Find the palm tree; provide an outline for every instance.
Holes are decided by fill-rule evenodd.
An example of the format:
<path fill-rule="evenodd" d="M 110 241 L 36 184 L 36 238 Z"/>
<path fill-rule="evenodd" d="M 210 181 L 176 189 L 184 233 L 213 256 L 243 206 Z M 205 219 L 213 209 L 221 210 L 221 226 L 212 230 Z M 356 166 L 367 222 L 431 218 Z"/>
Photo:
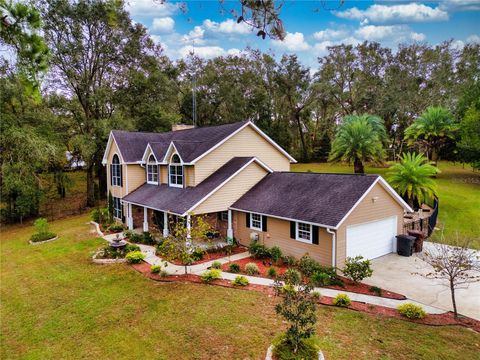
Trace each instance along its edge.
<path fill-rule="evenodd" d="M 408 203 L 413 208 L 414 203 L 421 204 L 425 202 L 425 200 L 433 198 L 436 194 L 436 183 L 432 177 L 441 171 L 427 161 L 429 160 L 422 154 L 408 153 L 404 153 L 401 158 L 401 162 L 392 166 L 387 174 L 389 176 L 388 180 L 390 184 Z"/>
<path fill-rule="evenodd" d="M 454 134 L 458 129 L 458 124 L 456 124 L 453 116 L 448 109 L 441 107 L 429 107 L 426 111 L 409 126 L 405 131 L 405 139 L 410 146 L 416 142 L 425 145 L 432 161 L 436 162 L 438 158 L 438 151 L 448 138 L 454 138 Z"/>
<path fill-rule="evenodd" d="M 385 158 L 385 151 L 383 147 L 387 140 L 387 136 L 383 120 L 377 116 L 365 114 L 363 115 L 351 115 L 344 118 L 342 123 L 339 127 L 332 145 L 332 149 L 329 156 L 329 161 L 337 161 L 354 162 L 354 173 L 364 173 L 364 163 L 368 161 L 377 162 L 382 162 Z"/>

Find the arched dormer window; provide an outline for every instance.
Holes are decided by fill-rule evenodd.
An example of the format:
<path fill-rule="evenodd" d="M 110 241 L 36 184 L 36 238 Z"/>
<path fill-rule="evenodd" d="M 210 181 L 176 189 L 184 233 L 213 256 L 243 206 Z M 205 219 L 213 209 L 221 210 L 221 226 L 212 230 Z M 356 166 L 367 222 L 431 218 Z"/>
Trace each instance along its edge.
<path fill-rule="evenodd" d="M 114 154 L 112 160 L 112 164 L 111 162 L 110 169 L 111 185 L 116 186 L 122 186 L 122 166 L 120 162 L 119 158 L 117 154 Z"/>
<path fill-rule="evenodd" d="M 150 184 L 158 185 L 158 166 L 155 159 L 153 155 L 150 155 L 147 165 L 147 183 Z"/>
<path fill-rule="evenodd" d="M 171 158 L 171 160 L 169 166 L 169 185 L 173 187 L 183 187 L 183 166 L 181 162 L 180 157 L 176 154 L 174 154 Z"/>

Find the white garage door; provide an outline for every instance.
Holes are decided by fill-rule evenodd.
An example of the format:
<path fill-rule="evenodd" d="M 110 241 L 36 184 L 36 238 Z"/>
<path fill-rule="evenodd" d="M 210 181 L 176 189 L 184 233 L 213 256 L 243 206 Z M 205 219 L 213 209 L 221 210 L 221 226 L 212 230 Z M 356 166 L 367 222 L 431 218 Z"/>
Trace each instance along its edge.
<path fill-rule="evenodd" d="M 393 216 L 376 221 L 357 225 L 352 225 L 347 227 L 347 257 L 354 257 L 360 255 L 367 259 L 372 259 L 396 251 L 396 240 L 395 236 L 397 231 L 397 216 Z"/>

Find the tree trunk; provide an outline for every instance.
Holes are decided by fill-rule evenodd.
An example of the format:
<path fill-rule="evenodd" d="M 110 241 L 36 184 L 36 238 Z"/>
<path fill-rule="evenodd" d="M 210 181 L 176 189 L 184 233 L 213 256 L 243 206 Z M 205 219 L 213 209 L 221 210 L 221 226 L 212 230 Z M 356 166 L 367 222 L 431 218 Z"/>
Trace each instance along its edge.
<path fill-rule="evenodd" d="M 438 158 L 438 152 L 436 148 L 434 147 L 432 147 L 431 152 L 431 161 L 435 163 L 436 165 Z"/>
<path fill-rule="evenodd" d="M 302 127 L 300 116 L 300 111 L 296 111 L 295 114 L 295 120 L 297 124 L 299 132 L 302 148 L 302 156 L 304 161 L 307 161 L 308 159 L 308 154 L 306 146 L 305 137 Z"/>
<path fill-rule="evenodd" d="M 452 302 L 454 314 L 454 317 L 458 317 L 456 302 L 455 297 L 455 287 L 452 281 L 450 281 L 450 286 Z"/>
<path fill-rule="evenodd" d="M 95 205 L 94 183 L 94 166 L 92 165 L 88 165 L 87 170 L 87 206 L 90 207 L 94 207 Z"/>
<path fill-rule="evenodd" d="M 357 174 L 363 174 L 364 172 L 364 167 L 363 163 L 359 158 L 355 158 L 354 161 L 354 172 Z"/>

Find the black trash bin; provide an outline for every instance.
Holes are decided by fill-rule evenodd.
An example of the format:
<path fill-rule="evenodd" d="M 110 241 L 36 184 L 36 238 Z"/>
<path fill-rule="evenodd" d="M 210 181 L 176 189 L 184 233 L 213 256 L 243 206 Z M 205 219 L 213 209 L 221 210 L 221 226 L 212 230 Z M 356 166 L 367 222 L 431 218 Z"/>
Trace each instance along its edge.
<path fill-rule="evenodd" d="M 398 235 L 396 236 L 397 240 L 397 253 L 402 256 L 406 256 L 408 257 L 412 255 L 413 253 L 414 241 L 415 243 L 416 238 L 412 236 L 406 235 Z"/>

